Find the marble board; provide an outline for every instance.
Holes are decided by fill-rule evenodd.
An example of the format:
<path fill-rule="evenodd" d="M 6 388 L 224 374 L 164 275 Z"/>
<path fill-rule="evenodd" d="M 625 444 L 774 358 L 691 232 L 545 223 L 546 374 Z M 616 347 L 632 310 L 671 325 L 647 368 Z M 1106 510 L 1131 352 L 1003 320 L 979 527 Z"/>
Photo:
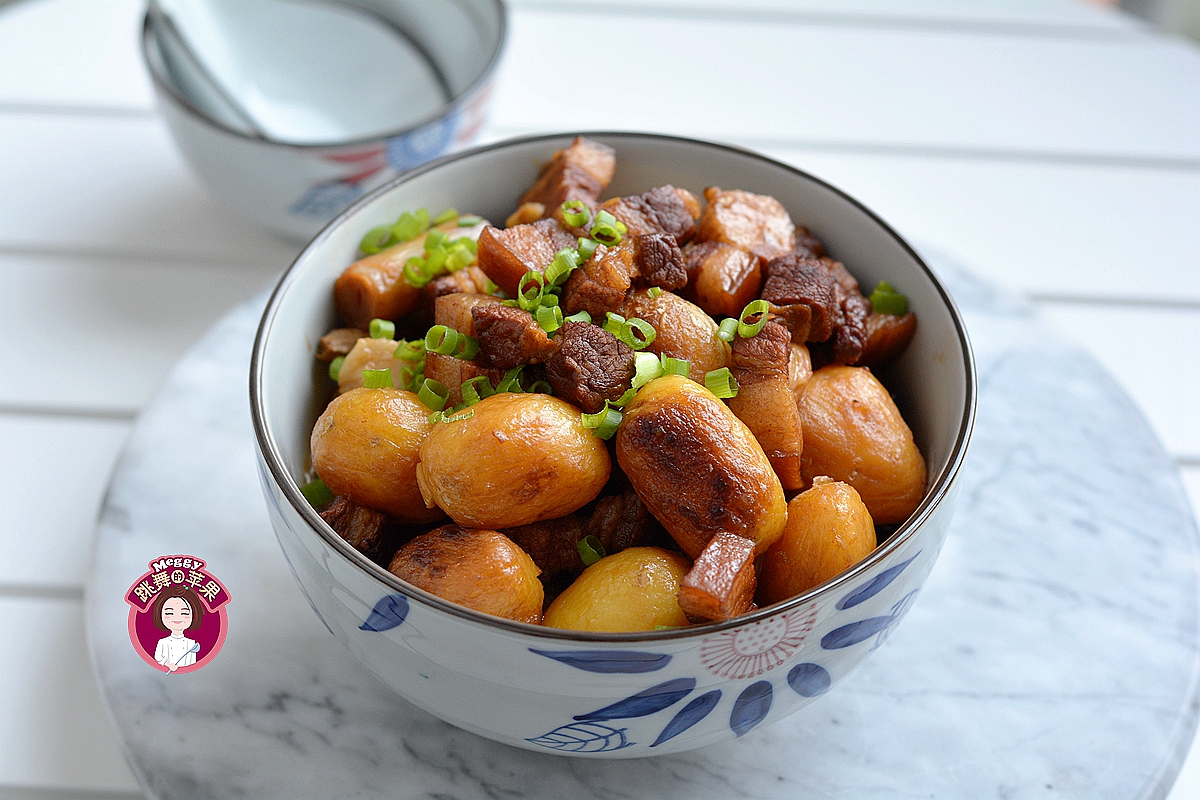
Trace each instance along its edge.
<path fill-rule="evenodd" d="M 290 573 L 269 526 L 256 472 L 247 394 L 248 357 L 265 294 L 233 311 L 187 354 L 137 423 L 115 471 L 100 517 L 85 604 L 92 659 L 107 707 L 132 769 L 147 795 L 156 798 L 301 797 L 494 798 L 1039 798 L 1162 798 L 1169 791 L 1192 739 L 1198 714 L 1197 535 L 1191 512 L 1171 462 L 1133 404 L 1091 358 L 1047 335 L 1024 304 L 998 294 L 937 257 L 930 259 L 963 310 L 976 352 L 980 389 L 978 420 L 952 530 L 939 562 L 906 620 L 855 673 L 801 713 L 731 742 L 680 755 L 615 762 L 587 761 L 513 749 L 453 728 L 393 695 L 362 668 L 313 615 Z M 144 663 L 129 642 L 125 593 L 153 558 L 174 552 L 199 556 L 230 591 L 228 639 L 212 663 L 191 674 L 164 675 Z"/>

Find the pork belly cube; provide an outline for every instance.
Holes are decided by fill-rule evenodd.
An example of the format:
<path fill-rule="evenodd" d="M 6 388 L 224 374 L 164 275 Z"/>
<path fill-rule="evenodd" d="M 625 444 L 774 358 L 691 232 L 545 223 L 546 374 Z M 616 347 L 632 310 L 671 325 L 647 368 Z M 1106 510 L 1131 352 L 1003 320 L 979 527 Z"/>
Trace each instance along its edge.
<path fill-rule="evenodd" d="M 665 531 L 631 487 L 621 494 L 604 497 L 598 500 L 593 514 L 588 518 L 585 528 L 585 535 L 595 535 L 610 555 L 630 547 L 647 545 L 660 535 L 665 535 Z"/>
<path fill-rule="evenodd" d="M 582 200 L 590 206 L 594 205 L 601 194 L 611 181 L 615 170 L 615 151 L 606 145 L 578 136 L 570 146 L 555 153 L 551 160 L 543 168 L 536 182 L 520 199 L 520 204 L 539 203 L 543 205 L 543 213 L 549 216 L 559 210 L 564 202 L 570 200 Z"/>
<path fill-rule="evenodd" d="M 578 542 L 586 536 L 583 520 L 574 513 L 564 517 L 536 522 L 499 531 L 511 540 L 529 556 L 541 571 L 539 578 L 545 583 L 563 574 L 579 574 L 585 567 L 578 549 Z"/>
<path fill-rule="evenodd" d="M 587 323 L 567 322 L 557 331 L 555 339 L 561 346 L 546 362 L 546 375 L 555 396 L 565 400 L 590 413 L 595 413 L 604 407 L 605 400 L 616 400 L 629 388 L 634 374 L 634 354 L 632 349 L 598 326 Z"/>
<path fill-rule="evenodd" d="M 793 252 L 797 255 L 809 258 L 821 258 L 825 256 L 825 250 L 820 240 L 806 227 L 795 225 Z"/>
<path fill-rule="evenodd" d="M 840 290 L 831 272 L 820 261 L 789 255 L 766 262 L 765 267 L 766 279 L 760 296 L 772 304 L 791 329 L 792 339 L 798 342 L 820 342 L 828 340 L 836 326 L 841 323 Z"/>
<path fill-rule="evenodd" d="M 640 287 L 656 286 L 668 291 L 680 289 L 686 286 L 688 278 L 682 252 L 675 238 L 668 234 L 656 234 L 637 235 L 632 238 L 633 256 L 637 272 L 635 282 Z"/>
<path fill-rule="evenodd" d="M 434 324 L 442 325 L 468 335 L 475 335 L 473 311 L 477 306 L 498 305 L 502 302 L 500 298 L 490 295 L 467 292 L 455 292 L 435 298 L 433 316 Z"/>
<path fill-rule="evenodd" d="M 559 340 L 551 340 L 528 311 L 499 304 L 476 305 L 472 310 L 475 334 L 480 346 L 479 357 L 499 369 L 508 370 L 526 363 L 542 363 L 559 348 Z"/>
<path fill-rule="evenodd" d="M 504 370 L 487 365 L 479 359 L 468 361 L 428 351 L 424 372 L 426 378 L 438 381 L 447 387 L 449 393 L 446 408 L 448 409 L 461 403 L 463 399 L 461 388 L 463 383 L 479 376 L 486 376 L 490 384 L 493 388 L 499 385 L 504 376 Z"/>
<path fill-rule="evenodd" d="M 601 204 L 599 208 L 607 211 L 626 226 L 628 236 L 634 236 L 658 233 L 670 235 L 675 238 L 679 246 L 687 244 L 696 234 L 696 220 L 700 215 L 700 205 L 698 199 L 688 191 L 665 184 L 640 195 L 614 198 Z"/>
<path fill-rule="evenodd" d="M 529 271 L 543 272 L 560 249 L 576 247 L 578 239 L 562 228 L 557 220 L 550 218 L 526 225 L 520 225 L 502 230 L 489 226 L 480 235 L 477 249 L 478 265 L 487 276 L 510 297 L 515 297 L 520 279 Z"/>
<path fill-rule="evenodd" d="M 916 317 L 911 311 L 902 316 L 873 312 L 868 315 L 865 325 L 867 338 L 863 351 L 856 364 L 861 366 L 876 367 L 883 365 L 897 357 L 904 351 L 915 334 L 916 326 Z"/>
<path fill-rule="evenodd" d="M 691 243 L 683 252 L 688 281 L 683 295 L 714 317 L 738 316 L 747 304 L 758 297 L 762 287 L 762 260 L 757 256 L 728 243 L 712 241 Z"/>
<path fill-rule="evenodd" d="M 730 619 L 751 610 L 757 582 L 754 566 L 754 541 L 726 532 L 720 532 L 711 539 L 682 580 L 679 595 L 679 605 L 691 621 L 698 622 Z"/>
<path fill-rule="evenodd" d="M 724 191 L 716 187 L 708 187 L 704 193 L 708 204 L 700 218 L 698 225 L 698 238 L 703 241 L 717 241 L 729 243 L 768 260 L 792 253 L 795 242 L 795 229 L 786 209 L 774 198 L 739 190 Z"/>
<path fill-rule="evenodd" d="M 632 285 L 633 278 L 638 271 L 635 261 L 635 250 L 627 240 L 615 247 L 609 249 L 600 244 L 589 260 L 572 272 L 564 287 L 562 298 L 564 313 L 569 315 L 584 311 L 588 312 L 593 320 L 601 321 L 607 311 L 615 311 L 620 307 Z"/>

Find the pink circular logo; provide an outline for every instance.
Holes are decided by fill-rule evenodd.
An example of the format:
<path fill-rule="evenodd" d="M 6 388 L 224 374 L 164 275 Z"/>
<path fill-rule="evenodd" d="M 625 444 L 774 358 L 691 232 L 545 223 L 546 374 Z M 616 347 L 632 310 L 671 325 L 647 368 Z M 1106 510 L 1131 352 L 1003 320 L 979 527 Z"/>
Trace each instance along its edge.
<path fill-rule="evenodd" d="M 130 606 L 128 626 L 131 642 L 142 659 L 157 670 L 170 674 L 196 671 L 211 661 L 223 646 L 228 628 L 226 606 L 230 599 L 229 592 L 219 580 L 206 570 L 205 561 L 189 555 L 167 555 L 149 561 L 149 570 L 130 587 L 124 599 Z"/>

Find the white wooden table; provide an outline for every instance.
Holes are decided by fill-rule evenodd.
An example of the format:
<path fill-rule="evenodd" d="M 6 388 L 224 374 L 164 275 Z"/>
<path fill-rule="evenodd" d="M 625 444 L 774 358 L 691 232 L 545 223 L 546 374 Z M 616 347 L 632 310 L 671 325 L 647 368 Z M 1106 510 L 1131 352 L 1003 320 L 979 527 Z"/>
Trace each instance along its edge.
<path fill-rule="evenodd" d="M 1181 471 L 1195 507 L 1200 507 L 1200 55 L 1197 46 L 1157 36 L 1134 21 L 1062 0 L 579 0 L 573 3 L 511 0 L 511 36 L 485 138 L 564 128 L 643 129 L 732 141 L 795 163 L 858 196 L 916 244 L 941 250 L 995 284 L 1034 299 L 1047 321 L 1093 353 L 1139 403 Z M 299 248 L 255 229 L 215 204 L 185 168 L 157 113 L 135 46 L 140 0 L 37 0 L 0 8 L 0 329 L 7 357 L 0 379 L 0 717 L 0 798 L 133 798 L 138 790 L 107 724 L 85 651 L 82 592 L 94 520 L 110 469 L 137 412 L 181 353 L 228 309 L 270 283 Z M 565 81 L 594 65 L 620 101 L 581 103 Z M 1171 798 L 1200 797 L 1200 747 L 1194 747 Z M 584 43 L 597 31 L 615 33 L 601 49 Z"/>

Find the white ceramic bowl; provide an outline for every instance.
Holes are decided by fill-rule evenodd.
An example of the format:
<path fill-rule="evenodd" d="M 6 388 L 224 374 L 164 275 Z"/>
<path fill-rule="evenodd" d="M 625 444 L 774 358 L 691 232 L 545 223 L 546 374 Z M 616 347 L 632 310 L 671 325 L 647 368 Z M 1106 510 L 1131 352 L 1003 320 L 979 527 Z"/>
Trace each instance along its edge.
<path fill-rule="evenodd" d="M 912 604 L 945 540 L 955 494 L 955 480 L 970 438 L 975 406 L 975 370 L 964 326 L 948 294 L 911 248 L 864 206 L 816 178 L 756 154 L 706 142 L 632 133 L 586 133 L 617 150 L 617 171 L 608 195 L 633 194 L 669 182 L 699 194 L 708 185 L 743 189 L 774 196 L 868 287 L 885 278 L 905 293 L 920 322 L 912 345 L 884 377 L 900 403 L 929 467 L 928 494 L 912 517 L 861 564 L 808 593 L 730 621 L 678 630 L 623 634 L 577 633 L 506 621 L 448 603 L 389 574 L 342 541 L 305 502 L 297 487 L 309 460 L 308 439 L 317 412 L 312 348 L 335 321 L 331 288 L 367 230 L 412 209 L 453 207 L 503 221 L 545 160 L 575 134 L 517 139 L 452 156 L 414 171 L 350 207 L 314 239 L 282 278 L 265 311 L 253 352 L 250 390 L 264 492 L 279 542 L 309 601 L 326 626 L 366 667 L 400 695 L 454 725 L 518 747 L 592 757 L 634 757 L 681 751 L 739 736 L 795 711 L 829 689 L 882 642 Z"/>
<path fill-rule="evenodd" d="M 483 123 L 494 69 L 500 58 L 506 34 L 506 11 L 501 0 L 355 0 L 372 13 L 398 21 L 437 65 L 451 98 L 438 112 L 407 127 L 367 138 L 318 143 L 285 143 L 258 136 L 216 113 L 203 84 L 173 61 L 170 46 L 162 50 L 153 18 L 147 13 L 142 29 L 142 54 L 167 125 L 186 161 L 218 200 L 250 219 L 289 238 L 307 240 L 350 203 L 405 171 L 471 143 Z"/>

